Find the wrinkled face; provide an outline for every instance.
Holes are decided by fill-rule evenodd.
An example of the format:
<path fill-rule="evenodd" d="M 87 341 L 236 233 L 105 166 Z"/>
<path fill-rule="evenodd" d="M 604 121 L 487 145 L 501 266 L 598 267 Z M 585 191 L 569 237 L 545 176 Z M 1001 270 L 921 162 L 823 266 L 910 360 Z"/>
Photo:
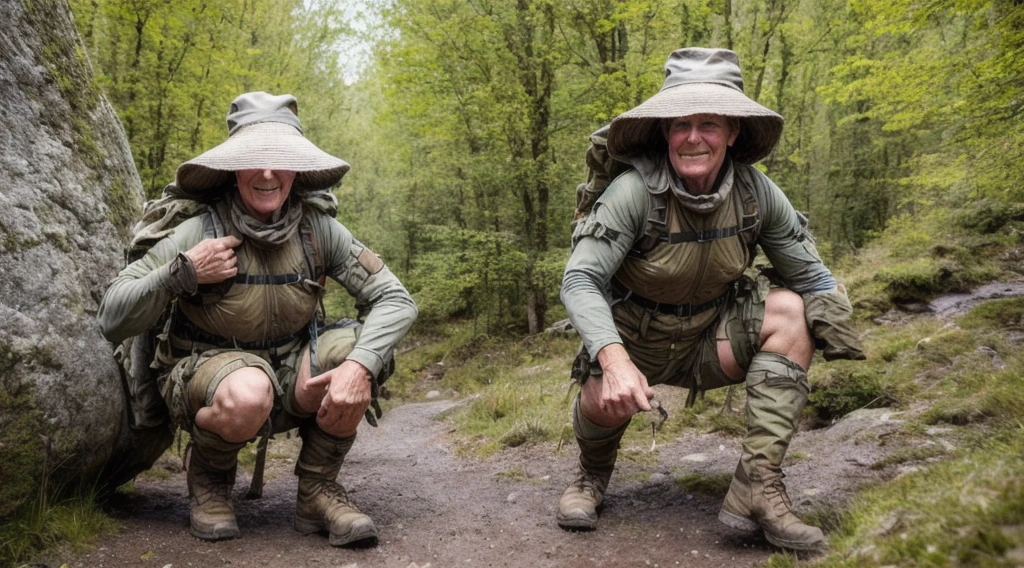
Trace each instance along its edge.
<path fill-rule="evenodd" d="M 709 192 L 724 161 L 726 149 L 734 143 L 739 133 L 739 122 L 720 115 L 706 114 L 697 114 L 673 119 L 664 126 L 667 143 L 669 159 L 675 171 L 686 183 L 689 190 L 699 193 Z"/>
<path fill-rule="evenodd" d="M 293 182 L 296 176 L 295 172 L 286 170 L 251 169 L 236 171 L 237 183 L 242 200 L 251 215 L 260 221 L 267 222 L 275 212 L 281 208 L 289 196 Z"/>

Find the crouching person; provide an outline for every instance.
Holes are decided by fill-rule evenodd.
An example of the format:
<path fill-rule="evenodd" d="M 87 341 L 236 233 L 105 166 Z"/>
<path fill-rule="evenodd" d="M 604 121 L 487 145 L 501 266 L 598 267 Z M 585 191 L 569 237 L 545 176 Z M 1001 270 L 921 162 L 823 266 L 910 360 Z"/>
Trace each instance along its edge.
<path fill-rule="evenodd" d="M 144 333 L 154 338 L 156 380 L 174 423 L 192 435 L 186 456 L 191 534 L 207 541 L 240 536 L 231 499 L 240 448 L 260 434 L 299 428 L 303 445 L 294 471 L 299 476 L 295 529 L 303 533 L 328 532 L 332 546 L 374 543 L 378 533 L 372 520 L 354 505 L 336 479 L 363 419 L 387 376 L 395 345 L 410 328 L 418 312 L 411 296 L 381 260 L 334 218 L 338 204 L 329 190 L 350 169 L 347 163 L 320 150 L 303 136 L 295 97 L 257 92 L 242 94 L 232 102 L 227 116 L 228 140 L 180 166 L 158 209 L 168 227 L 155 222 L 150 234 L 158 237 L 146 253 L 123 269 L 105 293 L 98 315 L 103 334 L 114 343 Z M 325 327 L 316 315 L 326 276 L 333 279 L 355 298 L 364 321 L 344 320 Z M 175 215 L 186 210 L 184 222 Z"/>
<path fill-rule="evenodd" d="M 584 345 L 572 368 L 582 389 L 572 408 L 572 420 L 580 451 L 578 474 L 560 499 L 556 522 L 567 529 L 594 529 L 616 459 L 620 439 L 635 412 L 651 410 L 652 384 L 667 384 L 689 389 L 691 393 L 743 383 L 747 391 L 746 430 L 740 459 L 718 519 L 741 531 L 763 530 L 769 542 L 790 549 L 814 549 L 824 544 L 823 532 L 796 517 L 783 483 L 782 463 L 808 395 L 807 371 L 816 345 L 823 347 L 825 358 L 864 358 L 859 342 L 847 323 L 852 309 L 844 291 L 822 261 L 804 224 L 784 194 L 753 164 L 771 153 L 782 132 L 783 118 L 744 95 L 738 58 L 728 50 L 688 48 L 670 54 L 662 90 L 643 103 L 615 118 L 607 132 L 607 153 L 626 170 L 611 182 L 573 233 L 574 249 L 564 273 L 561 297 Z M 757 245 L 764 251 L 778 275 L 775 288 L 745 275 Z"/>

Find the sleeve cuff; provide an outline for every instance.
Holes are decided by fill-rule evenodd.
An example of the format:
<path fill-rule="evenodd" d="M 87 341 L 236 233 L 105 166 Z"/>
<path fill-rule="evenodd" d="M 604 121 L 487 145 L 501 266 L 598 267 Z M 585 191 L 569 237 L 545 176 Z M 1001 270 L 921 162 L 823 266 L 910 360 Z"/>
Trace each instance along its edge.
<path fill-rule="evenodd" d="M 621 344 L 623 343 L 620 337 L 616 336 L 601 339 L 590 343 L 587 347 L 587 351 L 591 362 L 596 362 L 598 353 L 605 347 L 611 344 Z"/>
<path fill-rule="evenodd" d="M 168 291 L 177 296 L 190 296 L 196 294 L 198 287 L 198 281 L 196 269 L 190 258 L 183 252 L 177 255 L 167 266 L 167 270 L 162 279 L 164 286 Z"/>
<path fill-rule="evenodd" d="M 351 360 L 359 363 L 368 369 L 374 377 L 378 377 L 383 367 L 384 362 L 382 358 L 376 354 L 363 348 L 357 347 L 346 357 L 346 360 Z"/>

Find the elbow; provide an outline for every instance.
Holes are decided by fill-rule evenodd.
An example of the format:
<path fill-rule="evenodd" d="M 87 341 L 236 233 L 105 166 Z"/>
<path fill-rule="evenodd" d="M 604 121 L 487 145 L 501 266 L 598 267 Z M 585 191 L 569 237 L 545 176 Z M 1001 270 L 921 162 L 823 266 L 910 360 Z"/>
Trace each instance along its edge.
<path fill-rule="evenodd" d="M 97 322 L 101 335 L 110 342 L 116 345 L 123 341 L 127 337 L 123 337 L 121 333 L 119 333 L 117 327 L 108 321 L 99 314 L 97 317 Z"/>
<path fill-rule="evenodd" d="M 410 322 L 414 322 L 418 317 L 419 312 L 418 307 L 414 299 L 410 295 L 408 299 L 408 304 L 407 308 L 408 316 Z"/>
<path fill-rule="evenodd" d="M 567 271 L 564 275 L 560 289 L 559 296 L 563 304 L 567 304 L 568 300 L 584 289 L 598 289 L 598 285 L 583 272 L 577 271 Z"/>
<path fill-rule="evenodd" d="M 96 314 L 96 319 L 100 333 L 109 341 L 115 345 L 134 334 L 126 333 L 125 326 L 126 321 L 123 316 L 118 316 L 118 308 L 114 306 L 110 306 L 107 301 L 109 296 L 105 295 L 101 301 Z"/>

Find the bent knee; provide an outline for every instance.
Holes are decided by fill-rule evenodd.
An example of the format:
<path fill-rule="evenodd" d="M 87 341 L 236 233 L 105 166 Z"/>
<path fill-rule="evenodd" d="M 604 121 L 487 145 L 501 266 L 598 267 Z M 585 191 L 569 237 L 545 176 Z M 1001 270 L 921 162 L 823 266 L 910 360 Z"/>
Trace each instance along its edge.
<path fill-rule="evenodd" d="M 274 397 L 273 385 L 270 378 L 261 370 L 253 367 L 246 367 L 231 373 L 222 381 L 214 395 L 213 406 L 219 406 L 222 410 L 227 411 L 238 417 L 246 417 L 261 423 L 267 418 L 273 407 Z"/>
<path fill-rule="evenodd" d="M 780 319 L 791 321 L 797 320 L 804 321 L 804 301 L 800 295 L 790 290 L 782 288 L 778 288 L 770 291 L 766 298 L 765 309 L 765 318 Z"/>

